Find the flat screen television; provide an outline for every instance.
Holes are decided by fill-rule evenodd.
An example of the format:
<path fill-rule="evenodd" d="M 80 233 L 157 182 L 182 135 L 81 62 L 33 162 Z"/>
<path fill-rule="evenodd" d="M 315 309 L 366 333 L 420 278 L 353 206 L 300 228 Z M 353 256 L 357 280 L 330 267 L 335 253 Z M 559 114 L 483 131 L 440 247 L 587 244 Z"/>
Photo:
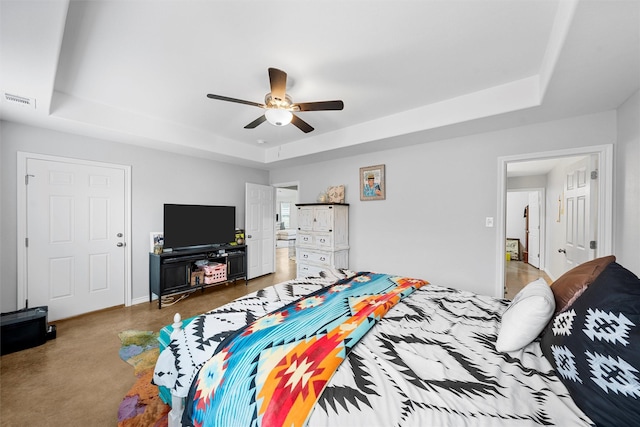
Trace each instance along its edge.
<path fill-rule="evenodd" d="M 177 250 L 228 244 L 235 241 L 235 206 L 218 206 L 175 204 L 164 204 L 164 248 Z"/>

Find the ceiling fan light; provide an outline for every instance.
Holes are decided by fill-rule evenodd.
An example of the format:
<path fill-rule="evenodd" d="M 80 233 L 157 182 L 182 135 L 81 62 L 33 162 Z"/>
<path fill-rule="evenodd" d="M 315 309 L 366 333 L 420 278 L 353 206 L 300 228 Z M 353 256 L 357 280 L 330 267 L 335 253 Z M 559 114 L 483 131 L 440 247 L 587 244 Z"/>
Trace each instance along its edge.
<path fill-rule="evenodd" d="M 290 111 L 282 109 L 267 109 L 265 113 L 266 118 L 268 122 L 276 126 L 285 126 L 291 122 L 293 115 Z"/>

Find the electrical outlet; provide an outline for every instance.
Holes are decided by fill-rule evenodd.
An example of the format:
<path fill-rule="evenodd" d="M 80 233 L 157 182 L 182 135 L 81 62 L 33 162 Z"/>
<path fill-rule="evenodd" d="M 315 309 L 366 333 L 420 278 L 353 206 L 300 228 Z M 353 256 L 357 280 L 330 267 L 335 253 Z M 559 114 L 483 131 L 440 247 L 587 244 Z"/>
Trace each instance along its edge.
<path fill-rule="evenodd" d="M 492 217 L 486 217 L 485 223 L 486 227 L 490 227 L 489 228 L 494 226 L 494 218 Z"/>

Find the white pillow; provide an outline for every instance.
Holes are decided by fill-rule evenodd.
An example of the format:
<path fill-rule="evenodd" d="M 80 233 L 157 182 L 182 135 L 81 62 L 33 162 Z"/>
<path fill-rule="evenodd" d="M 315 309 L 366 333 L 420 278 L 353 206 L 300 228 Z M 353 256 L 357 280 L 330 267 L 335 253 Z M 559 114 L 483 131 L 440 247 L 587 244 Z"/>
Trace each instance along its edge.
<path fill-rule="evenodd" d="M 524 287 L 515 297 L 503 314 L 500 329 L 496 343 L 496 350 L 500 352 L 509 352 L 519 350 L 532 342 L 542 331 L 553 315 L 555 310 L 555 301 L 550 286 L 541 278 Z"/>

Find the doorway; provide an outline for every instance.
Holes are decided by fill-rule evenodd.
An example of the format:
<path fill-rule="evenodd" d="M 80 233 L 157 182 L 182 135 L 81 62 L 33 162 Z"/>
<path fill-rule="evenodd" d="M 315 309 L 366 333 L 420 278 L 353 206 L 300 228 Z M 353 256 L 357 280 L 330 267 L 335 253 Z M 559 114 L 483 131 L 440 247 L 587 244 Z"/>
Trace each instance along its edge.
<path fill-rule="evenodd" d="M 296 254 L 297 214 L 296 204 L 299 203 L 299 182 L 287 182 L 283 183 L 273 184 L 276 191 L 276 224 L 275 228 L 276 236 L 275 240 L 276 248 L 276 272 L 283 274 L 289 273 L 292 278 L 296 276 L 296 266 L 295 262 Z"/>
<path fill-rule="evenodd" d="M 528 283 L 542 277 L 549 282 L 547 274 L 545 272 L 544 257 L 546 207 L 545 201 L 546 188 L 532 188 L 510 189 L 508 184 L 505 215 L 506 223 L 506 252 L 505 275 L 505 297 L 511 299 Z M 535 181 L 535 178 L 528 178 L 522 181 Z M 537 165 L 535 169 L 541 169 L 543 165 Z"/>
<path fill-rule="evenodd" d="M 506 280 L 507 274 L 506 239 L 510 237 L 507 232 L 507 191 L 517 189 L 544 188 L 547 194 L 541 203 L 548 209 L 541 208 L 541 230 L 540 268 L 548 272 L 549 266 L 556 260 L 551 258 L 555 242 L 553 238 L 554 228 L 547 225 L 554 223 L 561 207 L 556 199 L 558 188 L 552 188 L 541 180 L 556 164 L 572 157 L 589 157 L 595 160 L 598 170 L 598 177 L 596 185 L 599 196 L 594 208 L 597 219 L 595 225 L 595 232 L 599 239 L 597 248 L 594 252 L 593 257 L 603 256 L 612 252 L 612 185 L 613 145 L 608 145 L 597 146 L 505 157 L 499 158 L 499 198 L 498 219 L 499 229 L 497 247 L 497 281 L 495 296 L 503 297 L 508 286 Z M 537 176 L 537 178 L 517 178 L 516 170 L 531 170 L 521 176 Z M 549 274 L 553 280 L 558 275 Z"/>
<path fill-rule="evenodd" d="M 509 252 L 509 246 L 507 250 L 509 259 L 523 261 L 538 269 L 544 269 L 544 253 L 543 249 L 545 242 L 544 223 L 545 217 L 545 187 L 519 190 L 507 190 L 506 219 L 506 229 L 507 243 L 515 247 L 515 252 Z"/>

